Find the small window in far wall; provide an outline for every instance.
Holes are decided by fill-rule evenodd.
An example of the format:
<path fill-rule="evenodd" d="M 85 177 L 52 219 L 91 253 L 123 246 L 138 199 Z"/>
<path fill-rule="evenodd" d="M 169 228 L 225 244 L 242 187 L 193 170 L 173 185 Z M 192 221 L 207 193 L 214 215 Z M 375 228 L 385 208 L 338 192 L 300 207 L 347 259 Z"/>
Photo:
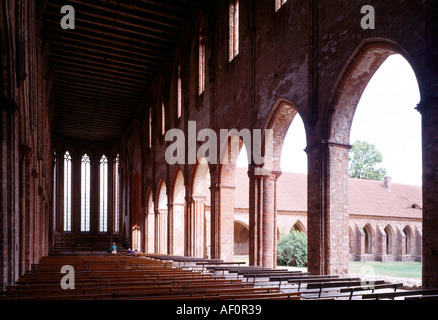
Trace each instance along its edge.
<path fill-rule="evenodd" d="M 276 12 L 288 1 L 286 0 L 274 0 L 275 2 L 275 12 Z"/>
<path fill-rule="evenodd" d="M 239 0 L 230 0 L 229 9 L 229 61 L 231 61 L 238 55 L 239 51 Z"/>

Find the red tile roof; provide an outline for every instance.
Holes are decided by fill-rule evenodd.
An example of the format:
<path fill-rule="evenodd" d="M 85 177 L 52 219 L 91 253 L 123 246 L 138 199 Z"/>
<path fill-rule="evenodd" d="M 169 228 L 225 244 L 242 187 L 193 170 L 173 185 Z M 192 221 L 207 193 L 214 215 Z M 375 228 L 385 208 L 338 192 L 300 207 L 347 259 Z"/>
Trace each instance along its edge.
<path fill-rule="evenodd" d="M 422 187 L 392 183 L 390 190 L 385 189 L 383 181 L 375 181 L 356 179 L 349 179 L 349 210 L 350 214 L 365 216 L 398 217 L 403 218 L 422 218 Z M 284 171 L 278 180 L 277 189 L 277 210 L 294 211 L 307 212 L 307 175 L 285 172 Z M 248 208 L 248 196 L 249 198 L 248 183 L 249 180 L 246 168 L 237 168 L 236 173 L 236 185 L 234 202 L 235 208 Z M 413 204 L 416 208 L 412 208 Z"/>

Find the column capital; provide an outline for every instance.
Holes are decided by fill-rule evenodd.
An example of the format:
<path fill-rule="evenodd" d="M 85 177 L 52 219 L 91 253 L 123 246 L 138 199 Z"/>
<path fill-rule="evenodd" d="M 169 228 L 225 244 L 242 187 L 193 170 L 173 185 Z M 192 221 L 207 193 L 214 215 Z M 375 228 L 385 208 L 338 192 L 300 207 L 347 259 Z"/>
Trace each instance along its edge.
<path fill-rule="evenodd" d="M 255 178 L 264 179 L 276 180 L 281 176 L 282 172 L 282 171 L 267 169 L 257 166 L 253 166 L 255 167 L 249 167 L 248 174 L 248 175 L 251 178 L 253 175 Z"/>
<path fill-rule="evenodd" d="M 420 114 L 424 116 L 427 112 L 433 110 L 435 111 L 437 108 L 432 106 L 438 106 L 438 96 L 434 96 L 436 97 L 427 98 L 423 99 L 418 103 L 416 108 L 415 108 Z"/>

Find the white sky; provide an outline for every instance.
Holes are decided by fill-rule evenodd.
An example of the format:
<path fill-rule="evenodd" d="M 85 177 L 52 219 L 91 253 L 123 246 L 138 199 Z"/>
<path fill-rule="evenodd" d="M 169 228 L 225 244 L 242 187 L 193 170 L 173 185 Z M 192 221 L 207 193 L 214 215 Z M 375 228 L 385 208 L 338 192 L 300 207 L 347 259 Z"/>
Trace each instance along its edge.
<path fill-rule="evenodd" d="M 421 99 L 416 78 L 411 67 L 401 55 L 393 55 L 386 60 L 374 75 L 364 92 L 358 105 L 353 122 L 350 138 L 351 145 L 357 140 L 364 140 L 375 145 L 382 154 L 383 160 L 382 167 L 386 168 L 394 183 L 422 185 L 421 114 L 415 108 Z M 307 156 L 304 150 L 306 146 L 306 141 L 302 119 L 297 115 L 289 128 L 284 144 L 281 162 L 282 170 L 286 172 L 307 173 Z M 246 167 L 246 153 L 242 152 L 237 165 L 241 167 Z"/>

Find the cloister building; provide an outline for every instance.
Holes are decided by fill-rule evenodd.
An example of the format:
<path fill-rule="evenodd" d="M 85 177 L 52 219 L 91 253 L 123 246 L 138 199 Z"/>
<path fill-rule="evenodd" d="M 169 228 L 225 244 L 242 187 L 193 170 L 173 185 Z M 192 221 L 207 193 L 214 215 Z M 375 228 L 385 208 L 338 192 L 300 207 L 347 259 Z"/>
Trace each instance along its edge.
<path fill-rule="evenodd" d="M 422 187 L 392 183 L 389 176 L 384 181 L 375 181 L 356 179 L 349 179 L 349 204 L 348 208 L 349 230 L 349 256 L 351 261 L 421 261 L 422 255 Z M 307 234 L 307 180 L 305 174 L 283 172 L 277 183 L 277 239 L 288 233 L 293 229 Z M 243 168 L 237 168 L 236 173 L 234 238 L 235 244 L 234 251 L 235 255 L 249 255 L 249 240 L 248 181 L 247 170 Z"/>
<path fill-rule="evenodd" d="M 243 142 L 249 151 L 248 180 L 248 255 L 250 265 L 275 267 L 278 231 L 283 216 L 278 199 L 282 145 L 288 128 L 298 113 L 303 120 L 306 132 L 308 171 L 306 182 L 306 218 L 300 219 L 308 237 L 308 271 L 314 274 L 347 274 L 350 255 L 358 259 L 408 257 L 407 251 L 423 264 L 423 288 L 438 288 L 438 5 L 436 0 L 411 1 L 318 0 L 169 0 L 164 1 L 70 0 L 0 0 L 1 106 L 0 289 L 12 283 L 43 256 L 58 248 L 107 247 L 112 242 L 147 252 L 233 260 L 235 254 L 236 160 Z M 420 206 L 421 225 L 413 217 L 404 225 L 389 225 L 382 221 L 366 222 L 361 215 L 350 213 L 352 185 L 348 176 L 348 156 L 350 148 L 350 130 L 358 102 L 368 82 L 382 63 L 392 54 L 401 54 L 415 71 L 421 96 L 417 109 L 422 119 L 422 156 L 423 168 L 422 197 L 411 204 Z M 219 140 L 221 130 L 229 130 L 225 140 Z M 171 148 L 177 140 L 183 148 L 176 151 Z M 172 128 L 183 135 L 168 136 Z M 205 220 L 206 206 L 211 210 Z"/>

